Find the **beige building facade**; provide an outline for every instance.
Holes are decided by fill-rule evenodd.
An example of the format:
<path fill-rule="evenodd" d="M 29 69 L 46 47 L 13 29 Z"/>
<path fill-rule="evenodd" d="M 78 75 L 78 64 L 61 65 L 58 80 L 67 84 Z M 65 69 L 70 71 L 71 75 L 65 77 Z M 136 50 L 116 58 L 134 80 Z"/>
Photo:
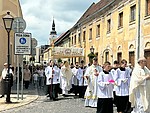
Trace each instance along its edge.
<path fill-rule="evenodd" d="M 91 45 L 95 48 L 95 52 L 98 56 L 99 62 L 99 64 L 103 64 L 106 61 L 113 63 L 114 60 L 118 60 L 120 63 L 121 59 L 125 59 L 134 66 L 138 58 L 138 57 L 145 56 L 148 60 L 148 66 L 150 69 L 150 30 L 149 32 L 150 26 L 150 0 L 140 0 L 140 3 L 136 0 L 102 0 L 97 3 L 93 3 L 85 12 L 71 30 L 70 37 L 71 41 L 70 39 L 71 46 L 85 48 L 85 56 L 84 58 L 86 62 L 86 65 L 89 61 L 89 58 L 87 57 L 90 52 Z M 80 58 L 76 58 L 76 61 L 80 61 Z M 138 48 L 139 45 L 139 50 Z M 74 59 L 73 62 L 75 61 Z"/>
<path fill-rule="evenodd" d="M 10 13 L 14 18 L 16 17 L 20 17 L 24 16 L 22 14 L 22 12 L 19 0 L 0 0 L 0 41 L 1 39 L 0 44 L 0 72 L 1 72 L 3 68 L 3 65 L 6 61 L 7 63 L 7 54 L 8 40 L 7 31 L 5 30 L 2 18 L 4 16 L 8 13 L 6 12 L 10 12 Z M 10 33 L 10 64 L 14 67 L 16 66 L 17 60 L 16 56 L 14 54 L 14 33 L 12 30 Z"/>

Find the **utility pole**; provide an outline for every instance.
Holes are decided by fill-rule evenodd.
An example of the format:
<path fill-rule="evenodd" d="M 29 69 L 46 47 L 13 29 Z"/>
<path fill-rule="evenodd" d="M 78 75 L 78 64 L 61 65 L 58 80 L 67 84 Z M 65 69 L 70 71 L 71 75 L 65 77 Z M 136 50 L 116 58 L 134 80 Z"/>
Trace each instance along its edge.
<path fill-rule="evenodd" d="M 136 41 L 137 47 L 136 45 L 137 49 L 137 61 L 139 58 L 141 53 L 140 49 L 141 43 L 140 45 L 141 41 L 141 0 L 138 0 L 138 28 L 137 39 L 137 43 Z"/>

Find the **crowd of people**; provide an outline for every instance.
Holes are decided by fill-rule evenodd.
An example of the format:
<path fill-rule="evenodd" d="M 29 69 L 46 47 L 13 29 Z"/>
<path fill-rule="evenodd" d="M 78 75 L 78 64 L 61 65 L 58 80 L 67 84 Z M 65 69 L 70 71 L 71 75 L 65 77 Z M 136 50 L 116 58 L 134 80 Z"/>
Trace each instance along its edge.
<path fill-rule="evenodd" d="M 150 100 L 150 70 L 146 66 L 146 59 L 143 57 L 138 59 L 137 63 L 134 68 L 128 65 L 126 60 L 124 59 L 119 62 L 114 60 L 113 67 L 110 62 L 106 62 L 102 65 L 98 65 L 98 59 L 94 56 L 92 64 L 86 66 L 84 61 L 79 62 L 75 62 L 75 64 L 70 64 L 66 61 L 58 65 L 51 60 L 44 69 L 41 65 L 35 69 L 32 75 L 30 69 L 29 71 L 28 66 L 25 66 L 24 71 L 24 78 L 25 88 L 28 89 L 31 78 L 33 79 L 34 87 L 40 88 L 44 88 L 46 83 L 47 88 L 46 93 L 49 98 L 54 101 L 58 100 L 59 96 L 58 94 L 62 94 L 65 98 L 70 93 L 74 93 L 75 97 L 82 98 L 85 102 L 84 107 L 92 107 L 97 109 L 97 113 L 113 113 L 113 106 L 117 106 L 117 113 L 150 113 L 150 104 L 149 106 Z M 5 78 L 2 72 L 1 82 Z"/>

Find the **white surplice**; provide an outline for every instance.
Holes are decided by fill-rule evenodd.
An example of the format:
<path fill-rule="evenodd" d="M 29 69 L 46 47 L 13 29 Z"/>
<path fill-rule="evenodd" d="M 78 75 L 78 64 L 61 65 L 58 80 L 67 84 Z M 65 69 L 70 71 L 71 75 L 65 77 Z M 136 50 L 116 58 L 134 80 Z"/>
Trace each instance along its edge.
<path fill-rule="evenodd" d="M 114 85 L 108 81 L 113 80 L 113 78 L 111 74 L 112 73 L 106 74 L 104 72 L 100 72 L 100 73 L 98 77 L 97 84 L 98 82 L 98 95 L 97 93 L 98 98 L 113 98 L 113 87 Z"/>
<path fill-rule="evenodd" d="M 78 81 L 78 85 L 81 86 L 87 86 L 87 83 L 85 79 L 84 78 L 84 74 L 86 70 L 87 69 L 83 69 L 79 68 L 77 72 L 77 76 L 76 74 Z"/>
<path fill-rule="evenodd" d="M 84 80 L 87 80 L 88 85 L 86 90 L 85 94 L 84 98 L 85 96 L 85 106 L 96 107 L 97 107 L 97 98 L 98 100 L 97 93 L 97 85 L 98 87 L 97 82 L 97 76 L 93 75 L 95 74 L 95 70 L 100 73 L 102 70 L 102 68 L 100 66 L 96 65 L 90 65 L 92 66 L 88 67 L 86 71 L 84 77 L 85 75 L 85 79 L 86 77 L 88 78 Z"/>
<path fill-rule="evenodd" d="M 72 84 L 76 86 L 78 85 L 78 81 L 77 76 L 78 69 L 75 67 L 71 69 L 73 74 L 72 79 Z"/>
<path fill-rule="evenodd" d="M 129 91 L 130 79 L 130 73 L 128 69 L 125 69 L 125 71 L 121 71 L 119 67 L 115 72 L 114 77 L 114 79 L 117 85 L 115 89 L 117 97 L 118 96 L 128 96 L 129 95 Z"/>
<path fill-rule="evenodd" d="M 46 85 L 50 85 L 51 83 L 50 77 L 51 79 L 52 77 L 52 67 L 48 66 L 45 68 L 46 81 Z"/>

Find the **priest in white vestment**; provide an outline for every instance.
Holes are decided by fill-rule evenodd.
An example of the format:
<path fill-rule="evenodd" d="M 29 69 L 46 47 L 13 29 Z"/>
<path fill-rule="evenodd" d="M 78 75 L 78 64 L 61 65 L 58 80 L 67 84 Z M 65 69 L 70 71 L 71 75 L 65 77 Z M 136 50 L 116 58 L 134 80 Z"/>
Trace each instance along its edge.
<path fill-rule="evenodd" d="M 71 79 L 73 74 L 72 75 L 72 71 L 70 67 L 68 62 L 66 61 L 65 61 L 63 66 L 61 67 L 60 74 L 60 88 L 61 86 L 63 96 L 67 96 L 65 95 L 69 93 L 68 92 L 72 87 Z"/>
<path fill-rule="evenodd" d="M 89 67 L 87 69 L 84 76 L 85 76 L 85 81 L 86 79 L 88 84 L 85 94 L 84 98 L 85 96 L 85 106 L 88 107 L 97 107 L 97 99 L 98 101 L 97 93 L 97 89 L 98 87 L 97 82 L 97 78 L 99 77 L 97 77 L 102 70 L 102 69 L 98 64 L 98 59 L 96 58 L 93 59 L 93 64 Z"/>
<path fill-rule="evenodd" d="M 131 103 L 132 107 L 134 107 L 132 113 L 150 113 L 150 71 L 146 66 L 146 60 L 143 56 L 143 58 L 139 58 L 138 63 L 135 67 L 132 73 L 130 84 L 129 92 L 130 96 L 129 94 L 129 100 Z"/>

